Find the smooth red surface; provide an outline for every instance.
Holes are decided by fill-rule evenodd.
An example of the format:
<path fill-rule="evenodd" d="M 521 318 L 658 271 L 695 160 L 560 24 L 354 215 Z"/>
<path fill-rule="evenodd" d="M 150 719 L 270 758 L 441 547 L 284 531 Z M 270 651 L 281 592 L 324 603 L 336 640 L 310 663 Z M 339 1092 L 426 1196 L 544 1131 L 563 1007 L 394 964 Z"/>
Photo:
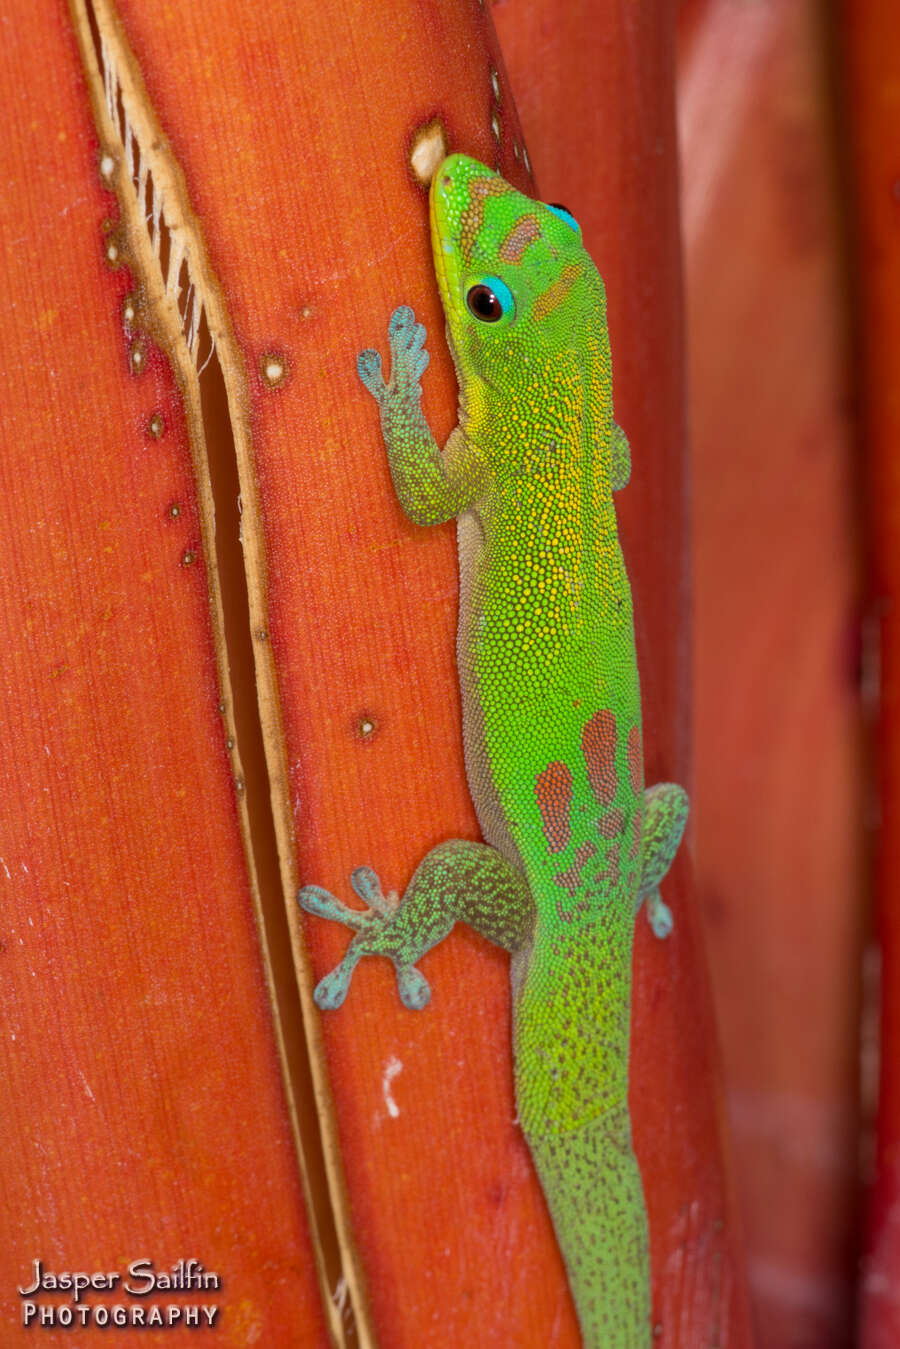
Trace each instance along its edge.
<path fill-rule="evenodd" d="M 880 790 L 880 823 L 877 858 L 877 926 L 881 964 L 880 1072 L 876 1151 L 867 1218 L 866 1251 L 860 1288 L 861 1349 L 890 1349 L 900 1341 L 900 914 L 896 903 L 900 870 L 900 624 L 897 617 L 900 592 L 900 408 L 897 395 L 900 354 L 900 162 L 897 151 L 900 120 L 900 13 L 892 3 L 878 0 L 863 7 L 840 6 L 843 67 L 853 172 L 855 264 L 861 310 L 860 334 L 864 443 L 869 466 L 868 497 L 872 571 L 872 639 L 878 643 L 880 698 L 878 729 L 878 783 Z"/>
<path fill-rule="evenodd" d="M 802 0 L 751 6 L 719 0 L 698 8 L 682 31 L 679 78 L 694 490 L 697 885 L 703 911 L 727 1076 L 727 1096 L 747 1244 L 749 1278 L 760 1343 L 772 1349 L 849 1345 L 855 1276 L 860 971 L 865 892 L 861 829 L 864 790 L 858 674 L 857 470 L 854 462 L 835 139 L 826 74 L 826 33 L 815 4 Z"/>
<path fill-rule="evenodd" d="M 124 1271 L 131 1260 L 152 1259 L 158 1271 L 193 1257 L 220 1276 L 218 1327 L 204 1337 L 217 1345 L 324 1345 L 326 1341 L 257 942 L 220 716 L 203 565 L 181 563 L 200 543 L 184 424 L 169 368 L 155 349 L 141 377 L 130 375 L 120 307 L 130 279 L 103 264 L 103 221 L 118 209 L 99 182 L 97 144 L 67 6 L 16 5 L 2 27 L 0 79 L 5 114 L 0 132 L 0 288 L 4 297 L 0 334 L 0 535 L 0 716 L 2 813 L 0 939 L 0 1342 L 5 1346 L 133 1343 L 174 1347 L 197 1342 L 198 1331 L 25 1330 L 17 1287 L 28 1285 L 35 1259 L 52 1271 Z M 134 1305 L 121 1286 L 92 1300 Z M 166 425 L 158 441 L 146 429 L 157 411 Z M 164 1292 L 140 1304 L 172 1301 Z"/>

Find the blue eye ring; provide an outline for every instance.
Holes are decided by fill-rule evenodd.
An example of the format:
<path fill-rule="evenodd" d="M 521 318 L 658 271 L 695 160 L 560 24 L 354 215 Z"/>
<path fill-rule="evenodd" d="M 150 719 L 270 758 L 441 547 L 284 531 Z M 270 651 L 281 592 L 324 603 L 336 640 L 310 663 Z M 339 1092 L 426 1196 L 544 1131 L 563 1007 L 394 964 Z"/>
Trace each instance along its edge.
<path fill-rule="evenodd" d="M 557 217 L 564 221 L 576 234 L 580 234 L 580 228 L 575 218 L 569 210 L 564 206 L 558 203 L 546 203 L 547 209 L 554 213 Z"/>
<path fill-rule="evenodd" d="M 466 293 L 466 304 L 471 314 L 481 322 L 495 323 L 504 318 L 510 318 L 516 309 L 512 293 L 506 283 L 496 276 L 486 276 L 479 282 L 471 286 Z"/>

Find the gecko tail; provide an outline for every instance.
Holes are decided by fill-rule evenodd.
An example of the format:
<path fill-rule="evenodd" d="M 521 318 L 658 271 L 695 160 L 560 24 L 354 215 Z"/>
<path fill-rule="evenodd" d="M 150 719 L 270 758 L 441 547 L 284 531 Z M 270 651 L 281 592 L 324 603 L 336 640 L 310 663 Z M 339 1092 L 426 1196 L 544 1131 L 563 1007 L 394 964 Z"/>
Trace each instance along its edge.
<path fill-rule="evenodd" d="M 581 1329 L 584 1349 L 649 1349 L 653 1342 L 650 1299 L 649 1236 L 641 1179 L 632 1144 L 627 1108 L 622 1106 L 583 1123 L 571 1131 L 528 1138 L 564 1258 Z"/>

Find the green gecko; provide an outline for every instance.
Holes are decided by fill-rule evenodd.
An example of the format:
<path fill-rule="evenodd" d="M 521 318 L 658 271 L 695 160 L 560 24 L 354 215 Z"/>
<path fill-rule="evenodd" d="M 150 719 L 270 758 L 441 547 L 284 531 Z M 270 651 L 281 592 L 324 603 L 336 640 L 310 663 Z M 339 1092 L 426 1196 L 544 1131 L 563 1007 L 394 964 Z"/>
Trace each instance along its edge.
<path fill-rule="evenodd" d="M 425 330 L 403 306 L 390 319 L 391 375 L 385 383 L 379 353 L 367 349 L 358 358 L 359 377 L 377 402 L 395 490 L 409 519 L 423 526 L 458 518 L 461 593 L 457 650 L 467 776 L 485 843 L 451 839 L 433 848 L 420 863 L 401 901 L 364 865 L 350 879 L 367 910 L 350 909 L 318 886 L 306 885 L 297 896 L 304 910 L 348 925 L 355 934 L 341 963 L 316 986 L 315 1000 L 323 1010 L 342 1005 L 356 964 L 367 954 L 391 959 L 405 1007 L 423 1009 L 431 990 L 415 963 L 462 919 L 510 952 L 516 1107 L 555 1226 L 586 1347 L 634 1349 L 651 1344 L 648 1228 L 640 1174 L 632 1145 L 628 1093 L 632 944 L 636 911 L 645 899 L 654 933 L 666 937 L 673 920 L 657 889 L 679 845 L 689 809 L 684 789 L 668 782 L 644 789 L 640 697 L 629 583 L 619 544 L 612 494 L 630 479 L 630 446 L 612 416 L 611 368 L 604 285 L 567 210 L 531 200 L 472 158 L 452 154 L 431 181 L 430 214 L 434 264 L 460 389 L 458 425 L 440 452 L 420 408 Z"/>

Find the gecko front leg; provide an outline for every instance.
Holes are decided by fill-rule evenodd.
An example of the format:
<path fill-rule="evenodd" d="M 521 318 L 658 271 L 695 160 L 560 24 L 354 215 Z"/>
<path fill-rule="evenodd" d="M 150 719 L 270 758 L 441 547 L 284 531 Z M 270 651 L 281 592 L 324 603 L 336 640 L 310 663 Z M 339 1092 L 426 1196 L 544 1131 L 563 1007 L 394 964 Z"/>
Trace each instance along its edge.
<path fill-rule="evenodd" d="M 471 505 L 478 494 L 481 477 L 475 458 L 458 426 L 450 435 L 442 453 L 421 410 L 421 379 L 430 357 L 424 346 L 426 332 L 407 305 L 394 310 L 387 327 L 391 354 L 391 374 L 386 382 L 383 376 L 381 355 L 374 349 L 363 350 L 357 359 L 357 369 L 364 386 L 379 404 L 383 434 L 395 490 L 406 515 L 417 525 L 440 524 L 459 515 Z"/>

